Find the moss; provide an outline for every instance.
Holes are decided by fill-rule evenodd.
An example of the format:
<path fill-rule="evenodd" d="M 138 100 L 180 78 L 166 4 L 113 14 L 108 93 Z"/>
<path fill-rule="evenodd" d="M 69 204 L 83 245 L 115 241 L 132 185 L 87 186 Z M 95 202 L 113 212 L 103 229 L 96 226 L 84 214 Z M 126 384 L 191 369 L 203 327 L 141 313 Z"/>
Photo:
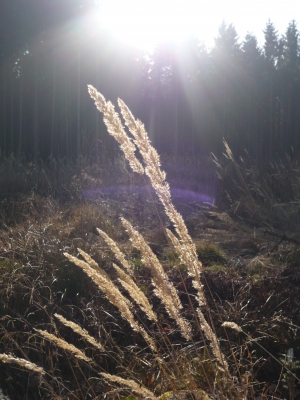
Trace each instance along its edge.
<path fill-rule="evenodd" d="M 140 287 L 139 285 L 139 288 L 142 292 L 147 293 L 148 293 L 148 291 L 149 287 L 145 285 L 141 285 Z"/>
<path fill-rule="evenodd" d="M 143 268 L 144 266 L 143 261 L 142 263 L 141 257 L 134 257 L 132 260 L 132 262 L 134 266 L 134 268 L 139 269 Z"/>
<path fill-rule="evenodd" d="M 227 264 L 227 258 L 224 252 L 219 247 L 214 244 L 209 242 L 205 242 L 197 245 L 196 249 L 199 260 L 203 263 L 204 266 L 209 266 L 216 263 L 221 264 Z"/>
<path fill-rule="evenodd" d="M 167 392 L 165 393 L 159 397 L 159 400 L 170 400 L 174 398 L 173 392 Z"/>
<path fill-rule="evenodd" d="M 182 266 L 178 253 L 176 251 L 169 249 L 166 252 L 165 250 L 164 256 L 169 266 L 178 266 L 180 263 L 181 265 L 179 266 L 180 270 L 186 270 L 186 268 L 183 264 Z"/>
<path fill-rule="evenodd" d="M 264 269 L 264 266 L 260 263 L 256 263 L 251 265 L 248 271 L 250 276 L 253 278 L 256 277 L 255 279 L 256 279 L 260 278 Z"/>
<path fill-rule="evenodd" d="M 223 264 L 215 263 L 216 264 L 212 264 L 207 267 L 207 269 L 209 272 L 216 273 L 218 272 L 227 270 L 227 269 Z"/>
<path fill-rule="evenodd" d="M 2 260 L 0 260 L 0 274 L 9 273 L 14 271 L 18 266 L 16 263 L 6 259 Z"/>
<path fill-rule="evenodd" d="M 196 399 L 203 400 L 209 400 L 210 398 L 204 391 L 200 389 L 195 389 L 197 390 L 193 390 L 191 393 L 183 391 L 182 396 L 178 397 L 177 394 L 176 392 L 176 394 L 171 391 L 165 393 L 158 398 L 160 400 L 172 400 L 186 398 L 190 398 L 190 397 L 185 396 L 191 394 L 192 396 L 191 398 L 198 398 Z"/>
<path fill-rule="evenodd" d="M 257 281 L 262 277 L 258 274 L 254 274 L 252 275 L 251 276 L 251 277 L 253 281 Z"/>
<path fill-rule="evenodd" d="M 123 400 L 138 400 L 138 398 L 134 397 L 127 397 L 125 398 L 121 399 Z"/>

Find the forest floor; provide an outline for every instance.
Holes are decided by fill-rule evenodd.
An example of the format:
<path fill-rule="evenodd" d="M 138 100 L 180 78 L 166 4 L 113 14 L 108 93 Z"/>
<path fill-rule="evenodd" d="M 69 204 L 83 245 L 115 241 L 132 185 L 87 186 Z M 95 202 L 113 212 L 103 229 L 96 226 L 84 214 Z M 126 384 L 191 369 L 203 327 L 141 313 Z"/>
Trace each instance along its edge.
<path fill-rule="evenodd" d="M 78 247 L 90 254 L 107 272 L 111 272 L 112 255 L 97 233 L 96 228 L 100 228 L 116 241 L 131 261 L 135 269 L 135 277 L 141 286 L 148 287 L 150 283 L 149 275 L 142 265 L 139 254 L 129 246 L 128 238 L 120 224 L 120 216 L 127 218 L 144 237 L 177 285 L 177 291 L 181 290 L 177 272 L 185 276 L 186 272 L 169 244 L 164 231 L 165 227 L 171 227 L 155 194 L 142 181 L 125 174 L 126 178 L 114 185 L 101 183 L 92 177 L 84 181 L 77 175 L 65 192 L 81 194 L 63 202 L 55 200 L 52 196 L 42 196 L 34 192 L 2 198 L 1 203 L 0 234 L 0 290 L 1 352 L 9 352 L 42 361 L 32 342 L 32 327 L 37 326 L 48 326 L 52 313 L 64 310 L 77 315 L 79 307 L 89 322 L 90 327 L 94 325 L 91 307 L 96 298 L 96 292 L 76 268 L 67 266 L 63 251 L 76 255 Z M 276 212 L 264 213 L 263 204 L 251 208 L 249 195 L 243 198 L 245 188 L 240 189 L 240 197 L 233 199 L 236 187 L 230 193 L 231 183 L 215 192 L 211 179 L 206 177 L 210 185 L 204 193 L 205 183 L 193 182 L 184 190 L 184 176 L 178 188 L 172 191 L 173 203 L 183 217 L 197 248 L 197 252 L 204 269 L 203 282 L 220 342 L 226 339 L 220 327 L 220 321 L 233 321 L 242 328 L 243 333 L 231 332 L 230 340 L 239 348 L 239 363 L 245 368 L 250 365 L 254 387 L 253 398 L 300 399 L 299 372 L 300 348 L 300 231 L 296 229 L 297 207 L 277 202 Z M 1 375 L 0 384 L 12 399 L 22 399 L 20 392 L 25 383 L 24 373 L 0 364 Z M 26 398 L 43 398 L 35 385 L 28 381 Z M 172 330 L 172 323 L 164 316 L 166 329 Z M 106 312 L 116 317 L 116 312 L 107 305 Z M 292 219 L 292 223 L 282 224 L 283 216 Z M 294 375 L 288 375 L 282 366 L 286 364 Z M 119 331 L 122 332 L 124 322 L 118 320 Z M 187 288 L 191 288 L 189 279 L 186 275 L 185 280 Z M 170 173 L 171 187 L 176 184 Z M 292 351 L 292 360 L 286 356 Z M 147 291 L 153 301 L 153 293 Z M 278 208 L 284 211 L 278 214 Z"/>

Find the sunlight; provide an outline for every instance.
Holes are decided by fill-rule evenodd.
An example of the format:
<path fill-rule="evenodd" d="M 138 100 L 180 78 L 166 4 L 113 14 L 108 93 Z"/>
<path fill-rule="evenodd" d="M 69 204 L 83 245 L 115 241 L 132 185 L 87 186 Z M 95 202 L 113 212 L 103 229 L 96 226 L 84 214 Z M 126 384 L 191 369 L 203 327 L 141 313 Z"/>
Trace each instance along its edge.
<path fill-rule="evenodd" d="M 208 6 L 209 2 L 192 0 L 104 0 L 99 4 L 97 19 L 99 24 L 104 27 L 120 40 L 143 49 L 148 50 L 160 42 L 171 41 L 177 42 L 183 40 L 190 34 L 195 34 L 204 42 L 211 42 L 213 37 L 216 32 L 215 25 L 211 23 L 212 19 L 216 16 L 214 7 Z"/>

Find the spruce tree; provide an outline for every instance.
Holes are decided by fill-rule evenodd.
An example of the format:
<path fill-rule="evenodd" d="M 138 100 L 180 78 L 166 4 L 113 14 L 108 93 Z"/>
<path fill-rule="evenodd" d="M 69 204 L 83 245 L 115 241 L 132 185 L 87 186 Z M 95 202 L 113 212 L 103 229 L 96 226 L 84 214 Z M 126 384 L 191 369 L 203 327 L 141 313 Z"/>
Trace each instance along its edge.
<path fill-rule="evenodd" d="M 264 46 L 264 52 L 265 58 L 269 67 L 271 66 L 275 67 L 277 62 L 279 50 L 279 47 L 278 32 L 273 24 L 269 19 L 266 26 L 266 29 L 262 32 L 264 32 L 265 41 Z"/>

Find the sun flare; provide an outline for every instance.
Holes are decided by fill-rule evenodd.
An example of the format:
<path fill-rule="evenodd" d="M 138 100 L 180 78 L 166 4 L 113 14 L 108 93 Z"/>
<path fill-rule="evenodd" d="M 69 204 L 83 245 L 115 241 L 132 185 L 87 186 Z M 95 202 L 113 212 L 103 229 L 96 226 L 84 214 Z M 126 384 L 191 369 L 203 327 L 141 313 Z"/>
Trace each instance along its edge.
<path fill-rule="evenodd" d="M 206 41 L 212 38 L 213 34 L 211 25 L 209 22 L 213 16 L 213 9 L 208 7 L 209 2 L 195 0 L 104 0 L 100 2 L 98 9 L 98 22 L 116 37 L 121 40 L 130 44 L 146 50 L 150 49 L 160 42 L 171 41 L 177 42 L 183 40 L 191 34 L 196 34 L 201 40 Z"/>

